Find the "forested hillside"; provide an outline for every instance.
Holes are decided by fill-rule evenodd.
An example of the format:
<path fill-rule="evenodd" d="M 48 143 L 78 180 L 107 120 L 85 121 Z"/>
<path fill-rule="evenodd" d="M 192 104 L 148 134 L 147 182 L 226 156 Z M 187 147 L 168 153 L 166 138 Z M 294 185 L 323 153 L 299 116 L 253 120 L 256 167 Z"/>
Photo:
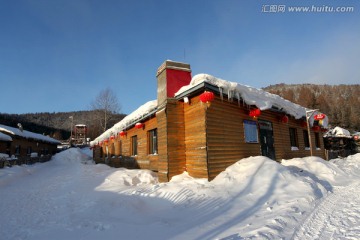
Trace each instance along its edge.
<path fill-rule="evenodd" d="M 326 85 L 304 84 L 293 85 L 281 84 L 276 84 L 263 89 L 267 91 L 281 96 L 291 101 L 299 104 L 305 107 L 313 109 L 318 109 L 322 112 L 328 115 L 330 123 L 333 127 L 338 126 L 355 131 L 360 131 L 360 85 Z"/>
<path fill-rule="evenodd" d="M 63 140 L 68 139 L 70 135 L 71 125 L 82 124 L 86 124 L 88 127 L 88 138 L 93 139 L 102 133 L 104 129 L 101 129 L 101 126 L 97 111 L 76 111 L 74 112 L 65 112 L 51 113 L 47 112 L 41 113 L 15 114 L 10 114 L 0 113 L 0 124 L 16 127 L 18 123 L 21 123 L 24 129 L 30 131 L 43 134 L 48 135 L 57 139 Z M 122 114 L 114 114 L 112 119 L 109 123 L 109 127 L 113 126 L 117 122 L 121 120 L 126 115 Z M 73 122 L 70 117 L 71 116 L 73 117 Z"/>

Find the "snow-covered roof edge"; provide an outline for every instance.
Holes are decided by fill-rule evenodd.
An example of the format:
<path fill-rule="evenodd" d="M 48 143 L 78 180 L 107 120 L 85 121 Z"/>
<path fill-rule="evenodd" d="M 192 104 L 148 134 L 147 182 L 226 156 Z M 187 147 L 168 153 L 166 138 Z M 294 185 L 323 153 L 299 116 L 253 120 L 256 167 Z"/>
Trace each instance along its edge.
<path fill-rule="evenodd" d="M 33 139 L 42 141 L 54 144 L 61 144 L 60 141 L 57 140 L 47 136 L 45 136 L 41 134 L 36 133 L 24 130 L 22 131 L 17 128 L 12 127 L 0 124 L 0 131 L 8 133 L 12 135 L 18 136 L 29 139 Z"/>
<path fill-rule="evenodd" d="M 1 132 L 0 133 L 0 141 L 12 141 L 12 138 L 9 136 Z"/>
<path fill-rule="evenodd" d="M 240 98 L 244 100 L 246 104 L 251 105 L 255 105 L 261 110 L 267 110 L 275 107 L 298 119 L 306 116 L 306 108 L 303 107 L 295 103 L 289 101 L 283 98 L 278 95 L 267 92 L 263 90 L 244 85 L 234 82 L 227 81 L 207 74 L 196 74 L 192 79 L 189 85 L 182 87 L 179 91 L 175 93 L 175 97 L 185 92 L 190 90 L 200 84 L 205 82 L 219 88 L 220 92 L 228 95 L 229 99 L 234 97 L 240 100 Z"/>
<path fill-rule="evenodd" d="M 95 145 L 100 142 L 108 138 L 112 135 L 116 135 L 117 134 L 121 131 L 125 129 L 139 120 L 139 121 L 148 114 L 157 109 L 157 100 L 151 100 L 153 101 L 149 101 L 124 118 L 119 122 L 114 125 L 114 126 L 107 130 L 95 139 L 90 143 L 91 146 Z"/>
<path fill-rule="evenodd" d="M 337 137 L 352 138 L 352 137 L 349 131 L 338 126 L 328 131 L 324 136 L 325 137 Z"/>

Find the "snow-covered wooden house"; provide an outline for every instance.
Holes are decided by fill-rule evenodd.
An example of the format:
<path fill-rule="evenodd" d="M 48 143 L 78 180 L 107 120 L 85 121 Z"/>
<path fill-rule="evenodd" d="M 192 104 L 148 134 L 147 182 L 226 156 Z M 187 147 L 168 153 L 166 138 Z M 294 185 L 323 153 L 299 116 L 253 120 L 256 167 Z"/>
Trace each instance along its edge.
<path fill-rule="evenodd" d="M 49 160 L 53 154 L 55 154 L 57 150 L 57 145 L 61 144 L 59 141 L 50 137 L 28 131 L 23 129 L 19 123 L 19 128 L 16 128 L 0 124 L 0 153 L 5 154 L 11 159 L 15 161 L 20 164 L 25 163 L 37 161 L 42 161 Z"/>
<path fill-rule="evenodd" d="M 310 145 L 305 115 L 306 109 L 280 97 L 255 88 L 224 80 L 205 74 L 201 74 L 191 77 L 191 70 L 189 64 L 170 61 L 165 61 L 159 68 L 157 72 L 157 100 L 147 102 L 97 138 L 91 143 L 95 161 L 106 163 L 112 166 L 121 167 L 150 169 L 158 172 L 160 181 L 168 181 L 174 176 L 186 171 L 193 177 L 212 179 L 227 167 L 244 157 L 263 155 L 278 161 L 285 159 L 310 155 L 310 146 L 313 146 L 313 154 L 324 158 L 324 147 L 319 126 L 311 128 L 310 135 L 311 143 Z M 312 119 L 311 125 L 316 125 Z"/>

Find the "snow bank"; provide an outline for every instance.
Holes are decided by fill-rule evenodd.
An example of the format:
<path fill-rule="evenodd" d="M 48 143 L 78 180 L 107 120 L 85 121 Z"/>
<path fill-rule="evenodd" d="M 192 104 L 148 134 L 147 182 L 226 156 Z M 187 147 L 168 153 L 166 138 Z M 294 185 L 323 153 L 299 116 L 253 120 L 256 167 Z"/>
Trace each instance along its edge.
<path fill-rule="evenodd" d="M 246 104 L 250 105 L 254 105 L 263 110 L 271 109 L 273 106 L 278 108 L 293 116 L 297 119 L 299 119 L 306 116 L 306 109 L 299 105 L 291 102 L 277 95 L 269 93 L 265 91 L 248 86 L 237 83 L 224 80 L 215 77 L 207 74 L 198 74 L 193 77 L 189 85 L 183 87 L 174 95 L 176 96 L 192 88 L 201 83 L 205 82 L 214 86 L 218 87 L 221 93 L 226 93 L 230 99 L 234 97 L 238 99 L 242 98 Z"/>
<path fill-rule="evenodd" d="M 283 160 L 281 164 L 290 168 L 288 169 L 293 169 L 295 174 L 311 178 L 315 182 L 319 183 L 328 190 L 331 190 L 332 186 L 340 185 L 344 185 L 348 184 L 349 179 L 348 174 L 332 162 L 330 162 L 318 157 L 305 157 L 303 158 L 296 158 L 289 160 Z"/>
<path fill-rule="evenodd" d="M 157 100 L 153 100 L 148 102 L 141 106 L 112 127 L 95 139 L 90 143 L 91 146 L 95 145 L 104 140 L 108 138 L 112 135 L 116 135 L 117 134 L 121 131 L 126 129 L 128 127 L 133 124 L 138 120 L 142 118 L 157 108 Z"/>
<path fill-rule="evenodd" d="M 55 144 L 59 144 L 61 143 L 57 140 L 50 137 L 39 134 L 24 130 L 22 131 L 17 128 L 15 128 L 3 125 L 0 124 L 0 131 L 6 132 L 12 135 L 14 135 L 29 139 L 41 140 L 42 141 L 51 143 Z"/>
<path fill-rule="evenodd" d="M 4 223 L 0 230 L 0 236 L 4 239 L 25 239 L 29 240 L 42 239 L 167 239 L 293 239 L 294 233 L 323 198 L 331 194 L 333 187 L 349 184 L 345 181 L 358 182 L 360 178 L 360 153 L 344 159 L 336 159 L 328 162 L 316 157 L 301 158 L 284 161 L 280 164 L 262 156 L 245 158 L 230 166 L 210 182 L 205 179 L 194 179 L 185 172 L 172 178 L 170 182 L 159 183 L 155 174 L 147 170 L 129 170 L 121 168 L 117 169 L 101 164 L 94 165 L 89 155 L 89 150 L 72 148 L 55 155 L 50 162 L 0 169 L 0 189 L 1 195 L 0 222 Z"/>

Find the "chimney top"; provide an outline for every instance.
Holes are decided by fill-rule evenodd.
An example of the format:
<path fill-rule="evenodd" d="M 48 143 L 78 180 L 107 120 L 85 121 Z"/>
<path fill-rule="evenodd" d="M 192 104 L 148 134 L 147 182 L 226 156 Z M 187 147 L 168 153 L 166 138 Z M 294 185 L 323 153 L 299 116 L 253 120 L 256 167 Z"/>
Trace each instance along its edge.
<path fill-rule="evenodd" d="M 156 76 L 158 76 L 163 71 L 166 69 L 182 70 L 183 71 L 191 72 L 190 65 L 190 64 L 179 62 L 174 61 L 170 60 L 167 60 L 158 68 Z"/>

